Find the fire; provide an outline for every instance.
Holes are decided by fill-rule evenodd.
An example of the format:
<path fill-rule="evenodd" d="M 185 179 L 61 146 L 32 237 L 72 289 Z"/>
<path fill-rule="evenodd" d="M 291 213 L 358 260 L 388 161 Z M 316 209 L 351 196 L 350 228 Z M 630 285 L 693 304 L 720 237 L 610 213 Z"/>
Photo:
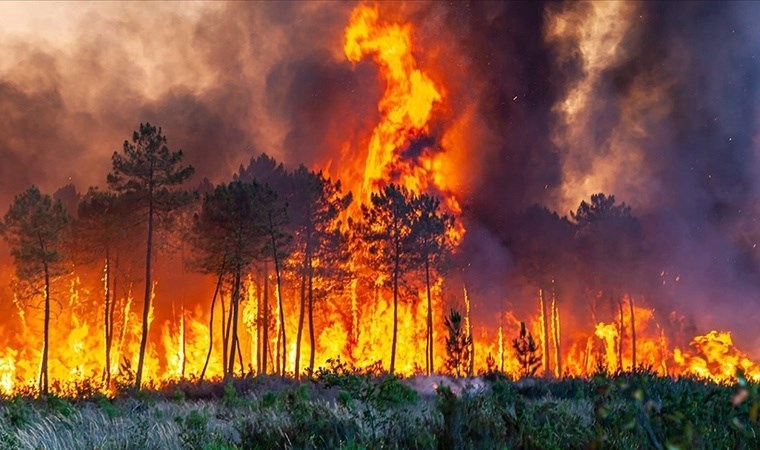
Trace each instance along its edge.
<path fill-rule="evenodd" d="M 587 376 L 600 369 L 611 371 L 646 368 L 663 375 L 695 375 L 722 382 L 732 381 L 738 368 L 755 380 L 760 380 L 760 367 L 734 346 L 730 333 L 714 331 L 694 338 L 688 351 L 675 347 L 668 336 L 669 324 L 661 322 L 652 306 L 623 295 L 616 304 L 614 313 L 599 320 L 591 312 L 563 307 L 575 299 L 558 298 L 553 290 L 538 290 L 538 302 L 531 298 L 531 308 L 520 317 L 510 308 L 494 313 L 499 328 L 483 326 L 473 311 L 477 311 L 478 297 L 457 285 L 453 300 L 444 296 L 447 280 L 436 276 L 431 287 L 435 371 L 443 373 L 446 358 L 444 316 L 453 302 L 463 313 L 465 332 L 472 336 L 470 371 L 474 375 L 494 367 L 515 378 L 521 370 L 512 342 L 524 322 L 541 350 L 540 376 Z M 349 163 L 335 178 L 349 181 L 348 189 L 358 196 L 354 206 L 367 201 L 373 191 L 387 183 L 398 183 L 415 192 L 430 192 L 441 197 L 446 210 L 461 219 L 458 161 L 440 149 L 465 143 L 474 112 L 469 110 L 438 137 L 428 136 L 449 94 L 432 71 L 423 68 L 415 57 L 413 25 L 386 22 L 377 6 L 360 5 L 355 9 L 345 30 L 344 54 L 354 64 L 371 57 L 386 87 L 378 105 L 379 120 L 370 133 L 359 179 L 347 172 L 356 168 Z M 222 336 L 229 331 L 230 287 L 221 288 L 212 318 L 208 301 L 214 286 L 199 290 L 196 297 L 185 299 L 154 282 L 152 306 L 145 375 L 154 384 L 182 378 L 195 378 L 204 370 L 207 378 L 219 378 L 230 352 Z M 388 274 L 366 274 L 349 281 L 344 293 L 330 294 L 313 305 L 315 367 L 326 366 L 335 357 L 361 368 L 382 361 L 387 369 L 392 336 L 392 297 L 384 287 Z M 272 273 L 251 272 L 243 280 L 240 344 L 235 351 L 236 367 L 255 373 L 287 372 L 295 369 L 299 303 L 297 276 L 286 274 L 282 294 L 275 288 Z M 68 290 L 55 298 L 63 305 L 52 324 L 50 376 L 63 384 L 104 379 L 105 331 L 102 292 L 108 289 L 110 268 L 104 266 L 89 289 L 82 269 L 60 276 Z M 40 312 L 13 297 L 14 315 L 18 320 L 3 332 L 0 344 L 0 393 L 7 395 L 36 382 L 40 369 Z M 608 21 L 595 20 L 587 35 L 578 38 L 582 45 L 585 75 L 556 108 L 565 122 L 588 116 L 595 79 L 618 54 L 621 36 Z M 113 294 L 114 312 L 109 374 L 117 380 L 97 387 L 111 394 L 116 383 L 126 383 L 136 367 L 140 333 L 139 306 L 135 308 L 131 280 Z M 396 371 L 404 376 L 421 372 L 425 363 L 427 300 L 422 288 L 409 294 L 399 305 L 399 329 Z M 594 4 L 592 18 L 602 19 L 633 11 L 624 4 Z M 308 325 L 304 325 L 298 367 L 302 370 L 309 366 L 311 340 Z M 555 16 L 547 32 L 550 41 L 568 35 L 562 16 Z M 555 139 L 572 150 L 583 140 L 571 126 Z M 286 367 L 281 366 L 281 324 L 287 334 Z M 465 230 L 459 219 L 451 237 L 456 244 L 463 238 Z M 600 180 L 576 179 L 578 185 L 606 185 Z M 302 261 L 297 254 L 283 266 L 294 267 Z M 283 301 L 284 323 L 280 323 L 278 295 Z M 269 323 L 264 322 L 265 300 L 269 309 Z M 331 287 L 316 285 L 315 289 L 329 292 Z M 340 154 L 353 150 L 343 145 Z"/>
<path fill-rule="evenodd" d="M 357 62 L 369 55 L 377 62 L 386 85 L 386 90 L 378 106 L 381 116 L 380 121 L 374 129 L 370 140 L 360 197 L 366 201 L 375 187 L 388 181 L 391 170 L 402 170 L 399 181 L 410 189 L 420 192 L 427 188 L 427 173 L 432 172 L 432 162 L 428 161 L 416 167 L 410 167 L 401 153 L 411 140 L 427 133 L 434 105 L 443 99 L 439 89 L 429 77 L 418 68 L 412 52 L 411 25 L 386 24 L 381 21 L 377 7 L 362 5 L 355 9 L 345 33 L 345 54 L 349 61 Z"/>
<path fill-rule="evenodd" d="M 760 367 L 734 346 L 730 332 L 721 332 L 713 330 L 704 335 L 696 336 L 689 345 L 694 348 L 697 353 L 692 355 L 677 348 L 674 351 L 674 360 L 682 369 L 684 373 L 721 381 L 731 381 L 736 375 L 738 369 L 742 370 L 748 379 L 760 381 Z"/>

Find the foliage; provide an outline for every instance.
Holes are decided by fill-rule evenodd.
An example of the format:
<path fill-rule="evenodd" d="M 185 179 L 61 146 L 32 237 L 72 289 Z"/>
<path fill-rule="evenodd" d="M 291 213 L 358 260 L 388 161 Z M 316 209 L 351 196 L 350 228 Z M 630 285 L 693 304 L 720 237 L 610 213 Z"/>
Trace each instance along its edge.
<path fill-rule="evenodd" d="M 472 337 L 467 334 L 463 326 L 461 314 L 455 310 L 451 309 L 450 315 L 444 318 L 444 324 L 448 332 L 446 339 L 446 354 L 445 367 L 448 373 L 452 374 L 459 377 L 466 373 L 468 368 L 471 355 L 470 350 L 472 341 Z"/>
<path fill-rule="evenodd" d="M 194 174 L 194 167 L 181 165 L 183 154 L 181 150 L 172 153 L 167 146 L 167 138 L 163 135 L 162 128 L 140 123 L 139 131 L 133 133 L 132 142 L 125 140 L 123 144 L 123 155 L 115 151 L 112 156 L 112 172 L 106 176 L 109 187 L 124 196 L 126 202 L 134 209 L 144 210 L 147 223 L 145 292 L 142 319 L 142 332 L 137 370 L 135 380 L 135 387 L 139 390 L 141 386 L 143 368 L 148 335 L 149 315 L 152 293 L 151 270 L 152 248 L 152 239 L 154 228 L 154 215 L 167 222 L 171 217 L 171 213 L 191 202 L 195 195 L 178 188 Z"/>
<path fill-rule="evenodd" d="M 354 371 L 350 366 L 335 360 L 331 366 L 318 370 L 316 381 L 275 386 L 267 382 L 283 379 L 271 377 L 235 387 L 232 383 L 217 386 L 219 393 L 204 399 L 189 391 L 184 400 L 174 399 L 175 386 L 151 395 L 151 402 L 130 398 L 80 400 L 54 397 L 41 401 L 18 397 L 0 401 L 0 444 L 10 448 L 164 448 L 223 449 L 252 448 L 457 448 L 466 449 L 489 448 L 614 448 L 624 449 L 657 448 L 669 449 L 758 448 L 760 441 L 758 385 L 739 375 L 736 386 L 718 385 L 691 378 L 673 379 L 640 372 L 581 379 L 511 381 L 500 376 L 484 384 L 481 379 L 443 380 L 434 395 L 416 393 L 404 380 L 366 370 Z"/>
<path fill-rule="evenodd" d="M 519 337 L 513 340 L 512 345 L 515 350 L 518 361 L 520 365 L 521 377 L 534 376 L 536 372 L 541 366 L 541 356 L 538 345 L 533 338 L 531 333 L 527 331 L 525 324 L 521 321 L 520 326 L 520 332 Z"/>
<path fill-rule="evenodd" d="M 49 195 L 43 195 L 37 187 L 33 186 L 16 197 L 0 223 L 0 233 L 8 244 L 15 263 L 17 276 L 20 282 L 24 283 L 29 297 L 33 297 L 41 293 L 44 298 L 43 345 L 39 378 L 40 392 L 44 395 L 48 393 L 49 381 L 48 377 L 49 331 L 51 308 L 51 278 L 62 270 L 64 233 L 70 220 L 60 200 L 54 203 Z"/>
<path fill-rule="evenodd" d="M 394 373 L 396 355 L 398 328 L 398 317 L 399 285 L 404 274 L 410 271 L 413 262 L 411 244 L 413 209 L 410 192 L 401 185 L 390 184 L 377 193 L 371 195 L 370 205 L 362 205 L 362 221 L 349 223 L 352 227 L 358 243 L 366 247 L 362 253 L 366 259 L 365 265 L 378 276 L 378 283 L 391 287 L 393 294 L 393 326 L 390 361 L 390 372 Z"/>

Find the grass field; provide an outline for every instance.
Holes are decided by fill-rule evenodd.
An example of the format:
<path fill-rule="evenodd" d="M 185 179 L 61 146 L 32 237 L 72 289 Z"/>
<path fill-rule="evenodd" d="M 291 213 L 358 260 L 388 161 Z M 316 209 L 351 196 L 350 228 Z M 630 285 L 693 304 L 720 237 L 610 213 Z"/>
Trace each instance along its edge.
<path fill-rule="evenodd" d="M 439 449 L 581 449 L 585 448 L 760 449 L 759 401 L 758 386 L 739 377 L 735 385 L 725 386 L 694 379 L 673 379 L 645 373 L 599 375 L 586 379 L 526 379 L 515 382 L 495 374 L 475 378 L 419 377 L 400 379 L 389 376 L 352 373 L 336 370 L 322 370 L 312 379 L 301 381 L 265 376 L 237 379 L 226 384 L 181 382 L 136 394 L 123 393 L 112 400 L 94 392 L 78 392 L 74 398 L 51 396 L 41 400 L 19 395 L 0 402 L 0 449 L 268 449 L 273 448 L 318 449 Z"/>

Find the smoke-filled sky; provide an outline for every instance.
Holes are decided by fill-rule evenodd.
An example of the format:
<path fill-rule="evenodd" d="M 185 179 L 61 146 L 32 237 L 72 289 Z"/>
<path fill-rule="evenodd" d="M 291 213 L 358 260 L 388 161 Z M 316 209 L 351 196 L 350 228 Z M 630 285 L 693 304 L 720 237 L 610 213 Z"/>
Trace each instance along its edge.
<path fill-rule="evenodd" d="M 413 24 L 414 51 L 419 65 L 444 91 L 445 100 L 431 127 L 432 138 L 446 153 L 444 168 L 467 215 L 472 263 L 495 278 L 512 257 L 500 244 L 509 215 L 536 202 L 565 214 L 595 192 L 606 192 L 631 205 L 645 228 L 653 264 L 668 283 L 677 283 L 675 299 L 704 326 L 731 328 L 754 327 L 760 310 L 760 238 L 759 134 L 760 4 L 753 2 L 637 2 L 385 3 L 378 5 L 386 21 Z M 372 60 L 350 63 L 343 54 L 343 32 L 355 4 L 339 2 L 131 3 L 0 3 L 0 209 L 5 210 L 12 196 L 34 183 L 49 193 L 71 181 L 82 191 L 92 184 L 103 184 L 112 154 L 142 121 L 162 125 L 172 148 L 181 148 L 201 176 L 223 182 L 255 153 L 266 152 L 291 165 L 301 163 L 351 177 L 341 162 L 360 156 L 376 120 L 384 85 Z M 743 341 L 760 350 L 760 336 Z"/>

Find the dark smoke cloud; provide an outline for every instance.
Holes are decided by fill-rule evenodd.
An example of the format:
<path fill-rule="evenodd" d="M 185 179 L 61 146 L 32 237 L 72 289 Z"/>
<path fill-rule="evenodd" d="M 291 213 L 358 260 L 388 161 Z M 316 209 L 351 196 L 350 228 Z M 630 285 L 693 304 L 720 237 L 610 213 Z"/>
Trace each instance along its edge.
<path fill-rule="evenodd" d="M 112 154 L 141 122 L 149 121 L 162 126 L 172 148 L 184 148 L 187 160 L 198 168 L 198 178 L 225 179 L 253 155 L 265 151 L 294 164 L 307 159 L 307 142 L 320 149 L 328 133 L 338 134 L 358 128 L 347 118 L 360 117 L 346 92 L 355 88 L 366 92 L 367 103 L 372 101 L 374 79 L 367 68 L 354 72 L 349 64 L 334 57 L 342 45 L 341 34 L 352 5 L 292 3 L 202 4 L 191 14 L 168 5 L 152 5 L 148 14 L 145 5 L 103 4 L 78 17 L 70 41 L 65 46 L 26 35 L 9 35 L 3 44 L 4 64 L 0 65 L 0 154 L 3 160 L 0 169 L 0 205 L 7 206 L 12 196 L 35 182 L 49 193 L 71 180 L 83 191 L 88 185 L 103 184 Z"/>

